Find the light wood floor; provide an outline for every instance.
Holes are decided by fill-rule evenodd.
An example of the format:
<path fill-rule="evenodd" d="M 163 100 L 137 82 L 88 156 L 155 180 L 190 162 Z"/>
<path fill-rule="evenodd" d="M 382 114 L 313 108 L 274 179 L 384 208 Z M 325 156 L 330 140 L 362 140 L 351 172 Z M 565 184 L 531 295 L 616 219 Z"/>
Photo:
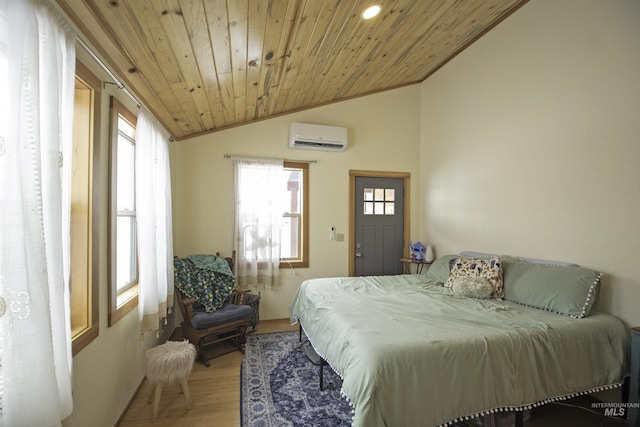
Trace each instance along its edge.
<path fill-rule="evenodd" d="M 184 397 L 178 384 L 167 386 L 163 389 L 157 421 L 151 424 L 151 404 L 146 403 L 151 391 L 150 384 L 145 381 L 118 426 L 127 427 L 151 426 L 160 427 L 170 426 L 211 427 L 238 427 L 240 423 L 240 368 L 243 355 L 236 351 L 210 360 L 209 369 L 196 360 L 188 384 L 192 398 L 192 409 L 188 412 Z M 614 420 L 580 409 L 559 405 L 550 404 L 533 410 L 531 419 L 525 423 L 525 427 L 623 427 L 628 424 L 622 420 Z M 298 330 L 298 325 L 291 326 L 288 319 L 261 321 L 255 333 L 266 333 L 290 330 Z M 582 397 L 566 402 L 589 407 L 588 403 Z"/>
<path fill-rule="evenodd" d="M 152 390 L 150 384 L 145 381 L 119 424 L 120 427 L 131 427 L 148 426 L 161 427 L 170 426 L 211 427 L 238 427 L 240 423 L 240 368 L 243 356 L 240 352 L 236 351 L 211 359 L 209 369 L 197 360 L 194 364 L 193 370 L 188 380 L 188 385 L 192 400 L 192 409 L 188 412 L 184 397 L 178 383 L 163 387 L 157 421 L 151 424 L 151 404 L 146 403 Z M 255 333 L 266 333 L 290 330 L 298 330 L 298 326 L 290 325 L 289 319 L 261 321 Z"/>

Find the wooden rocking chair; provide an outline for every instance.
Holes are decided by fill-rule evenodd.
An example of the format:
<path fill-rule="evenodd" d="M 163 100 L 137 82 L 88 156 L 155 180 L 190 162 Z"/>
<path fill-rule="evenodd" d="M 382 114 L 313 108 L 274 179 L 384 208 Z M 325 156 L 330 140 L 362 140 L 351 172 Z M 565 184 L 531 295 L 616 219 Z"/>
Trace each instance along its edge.
<path fill-rule="evenodd" d="M 246 339 L 247 328 L 250 324 L 253 312 L 250 306 L 243 304 L 244 292 L 233 291 L 227 303 L 222 307 L 210 313 L 206 312 L 203 307 L 192 298 L 187 298 L 176 285 L 175 289 L 178 303 L 184 320 L 181 325 L 183 334 L 196 348 L 198 358 L 205 366 L 209 367 L 208 359 L 237 350 L 244 354 L 244 346 Z M 210 347 L 225 341 L 226 346 L 217 345 L 215 351 L 207 351 Z M 233 259 L 226 259 L 232 267 Z"/>

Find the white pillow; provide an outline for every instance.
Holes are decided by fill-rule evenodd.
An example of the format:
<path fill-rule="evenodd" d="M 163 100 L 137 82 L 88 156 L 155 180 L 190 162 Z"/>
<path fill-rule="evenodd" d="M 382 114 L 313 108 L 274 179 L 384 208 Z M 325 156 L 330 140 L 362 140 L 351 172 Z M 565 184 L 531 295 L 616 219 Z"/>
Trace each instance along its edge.
<path fill-rule="evenodd" d="M 459 277 L 452 280 L 452 285 L 451 289 L 456 296 L 484 299 L 491 298 L 494 290 L 493 286 L 487 278 L 479 276 L 475 277 L 465 276 L 467 277 Z"/>

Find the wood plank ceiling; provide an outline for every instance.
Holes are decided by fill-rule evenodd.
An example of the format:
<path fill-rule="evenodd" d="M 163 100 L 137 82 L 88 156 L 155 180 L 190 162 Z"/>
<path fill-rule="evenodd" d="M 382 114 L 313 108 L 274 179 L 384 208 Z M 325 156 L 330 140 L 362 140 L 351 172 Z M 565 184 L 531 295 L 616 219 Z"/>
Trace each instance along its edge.
<path fill-rule="evenodd" d="M 527 0 L 79 0 L 55 0 L 58 4 L 111 69 L 177 140 L 183 139 L 275 116 L 420 82 L 525 3 Z M 363 20 L 360 13 L 374 2 L 382 7 L 381 13 L 373 19 Z"/>

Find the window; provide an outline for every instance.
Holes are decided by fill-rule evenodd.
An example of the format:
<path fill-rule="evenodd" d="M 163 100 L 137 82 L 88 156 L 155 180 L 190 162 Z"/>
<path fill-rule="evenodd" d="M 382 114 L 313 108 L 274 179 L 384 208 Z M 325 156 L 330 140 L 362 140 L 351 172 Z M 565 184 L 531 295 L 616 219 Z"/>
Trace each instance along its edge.
<path fill-rule="evenodd" d="M 308 211 L 309 164 L 300 162 L 285 162 L 275 159 L 233 157 L 234 167 L 235 217 L 234 233 L 237 252 L 236 273 L 237 282 L 240 288 L 258 284 L 269 286 L 279 283 L 279 272 L 280 268 L 309 267 Z"/>
<path fill-rule="evenodd" d="M 120 103 L 115 98 L 111 97 L 110 173 L 109 268 L 109 326 L 113 325 L 127 313 L 137 306 L 138 288 L 137 234 L 136 228 L 135 159 L 136 152 L 135 141 L 136 117 Z"/>
<path fill-rule="evenodd" d="M 99 266 L 98 262 L 99 202 L 98 168 L 93 165 L 99 164 L 98 124 L 101 81 L 79 62 L 77 62 L 74 96 L 73 145 L 71 188 L 71 203 L 70 306 L 72 337 L 72 353 L 76 354 L 99 335 L 99 307 L 98 302 Z"/>
<path fill-rule="evenodd" d="M 309 163 L 284 162 L 284 170 L 286 177 L 286 186 L 287 196 L 284 200 L 284 210 L 281 243 L 281 268 L 289 266 L 296 267 L 308 267 L 309 263 L 308 256 L 308 185 L 309 178 L 308 175 L 309 167 Z"/>

